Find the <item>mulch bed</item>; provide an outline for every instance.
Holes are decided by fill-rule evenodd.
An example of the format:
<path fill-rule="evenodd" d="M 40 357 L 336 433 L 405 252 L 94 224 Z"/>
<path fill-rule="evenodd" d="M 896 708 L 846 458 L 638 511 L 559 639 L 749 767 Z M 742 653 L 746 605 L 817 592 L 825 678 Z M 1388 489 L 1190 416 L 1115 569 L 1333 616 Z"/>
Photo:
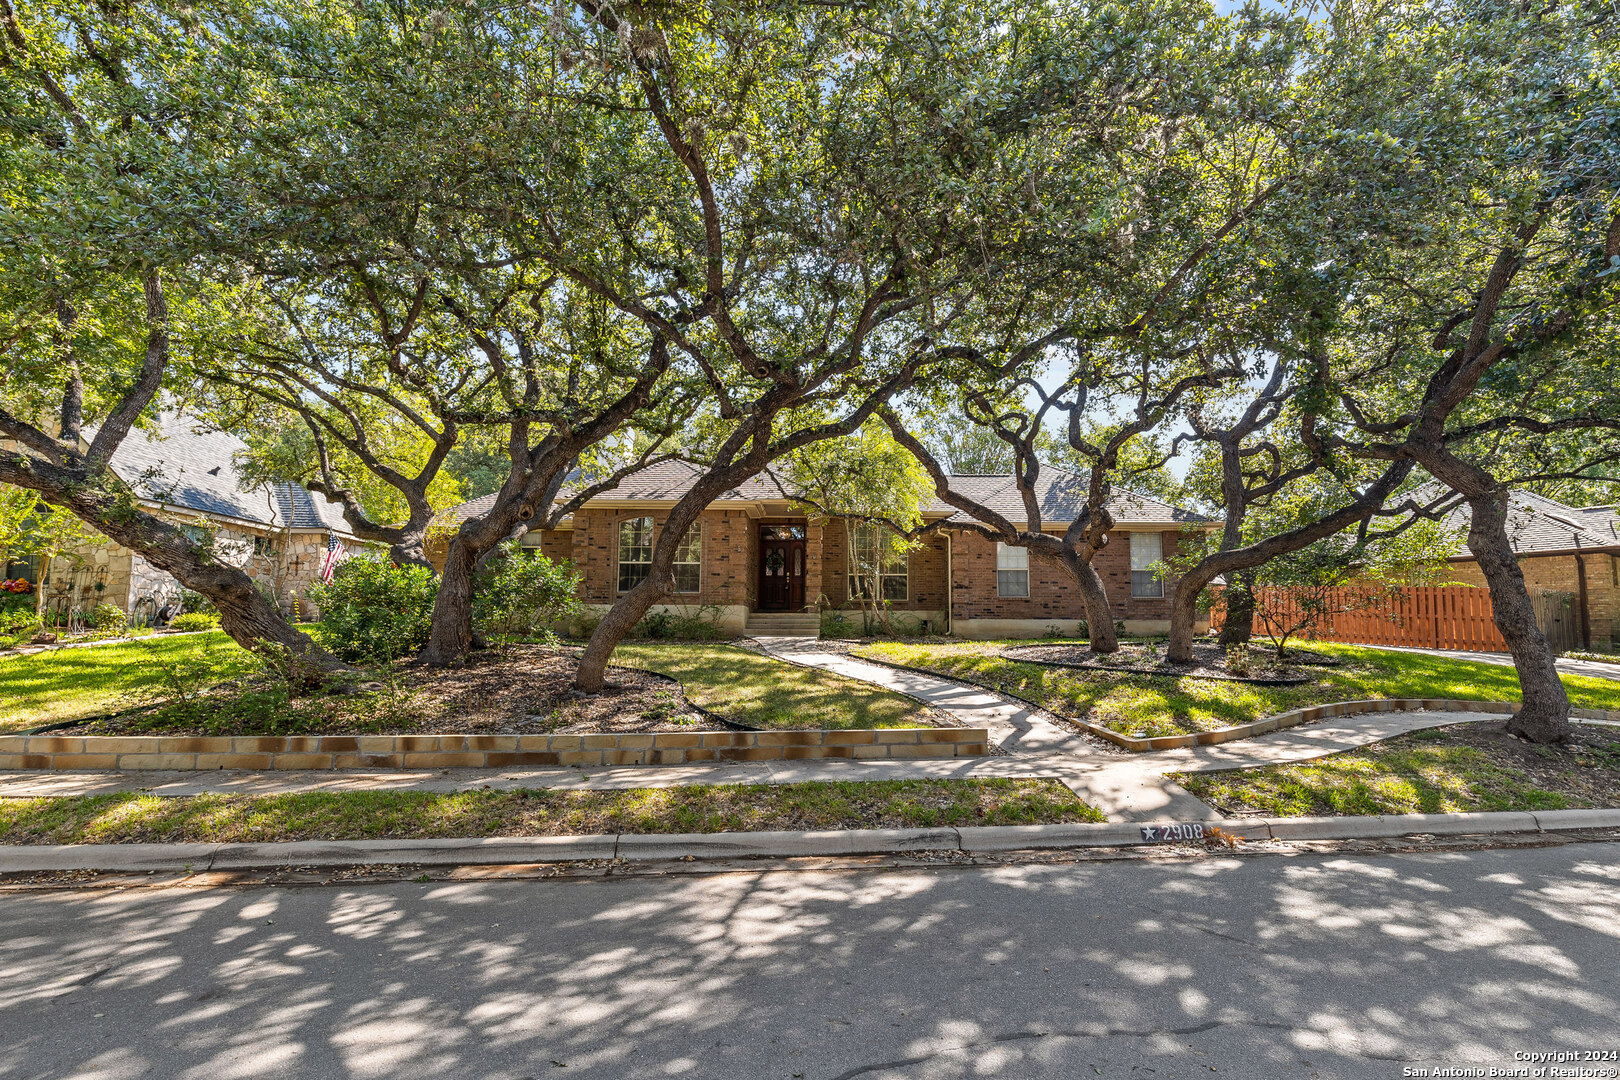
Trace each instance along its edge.
<path fill-rule="evenodd" d="M 1568 743 L 1545 746 L 1533 744 L 1508 733 L 1505 721 L 1471 723 L 1445 727 L 1445 739 L 1427 743 L 1470 747 L 1487 754 L 1496 765 L 1518 770 L 1528 775 L 1535 786 L 1599 806 L 1620 806 L 1620 727 L 1575 723 L 1573 736 Z"/>
<path fill-rule="evenodd" d="M 1287 652 L 1287 662 L 1279 664 L 1273 651 L 1250 647 L 1250 674 L 1238 675 L 1228 671 L 1226 649 L 1214 643 L 1194 643 L 1192 663 L 1178 664 L 1166 662 L 1161 647 L 1125 642 L 1115 654 L 1099 655 L 1080 645 L 1025 645 L 1009 647 L 998 654 L 1005 659 L 1081 669 L 1177 678 L 1189 677 L 1267 685 L 1297 685 L 1315 681 L 1315 675 L 1300 669 L 1300 665 L 1335 666 L 1337 659 L 1293 649 Z"/>
<path fill-rule="evenodd" d="M 239 704 L 257 685 L 239 682 L 214 689 L 192 707 L 173 707 L 114 718 L 93 720 L 59 731 L 63 735 L 372 734 L 480 734 L 677 731 L 720 728 L 721 722 L 688 703 L 678 681 L 652 672 L 610 667 L 608 684 L 602 693 L 586 697 L 571 687 L 578 661 L 571 653 L 536 645 L 516 645 L 475 653 L 463 667 L 448 669 L 401 668 L 396 687 L 371 693 L 300 698 L 280 710 L 298 717 L 298 723 L 271 731 L 261 724 L 219 726 L 223 713 L 240 711 Z"/>

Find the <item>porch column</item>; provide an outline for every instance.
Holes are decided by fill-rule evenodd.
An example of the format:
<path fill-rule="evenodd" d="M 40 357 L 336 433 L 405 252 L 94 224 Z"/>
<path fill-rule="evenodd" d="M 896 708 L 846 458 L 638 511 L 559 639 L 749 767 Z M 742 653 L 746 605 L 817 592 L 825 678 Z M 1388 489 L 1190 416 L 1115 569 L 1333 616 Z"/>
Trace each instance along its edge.
<path fill-rule="evenodd" d="M 806 610 L 814 610 L 818 599 L 823 593 L 823 525 L 819 520 L 809 520 L 806 524 L 805 558 L 806 556 L 805 605 Z"/>

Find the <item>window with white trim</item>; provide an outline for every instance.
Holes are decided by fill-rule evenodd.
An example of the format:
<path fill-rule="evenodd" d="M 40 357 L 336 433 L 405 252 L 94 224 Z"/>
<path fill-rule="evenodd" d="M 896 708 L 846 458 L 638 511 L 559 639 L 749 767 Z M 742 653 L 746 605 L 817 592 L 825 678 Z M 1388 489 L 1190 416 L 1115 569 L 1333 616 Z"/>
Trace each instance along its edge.
<path fill-rule="evenodd" d="M 852 599 L 867 598 L 874 575 L 880 580 L 881 598 L 886 601 L 902 602 L 908 599 L 908 558 L 905 552 L 895 550 L 890 538 L 883 535 L 878 526 L 860 525 L 854 529 L 849 578 L 849 594 Z"/>
<path fill-rule="evenodd" d="M 695 594 L 701 592 L 702 530 L 701 523 L 694 523 L 680 541 L 674 557 L 673 570 L 676 593 Z"/>
<path fill-rule="evenodd" d="M 624 520 L 619 523 L 618 540 L 618 593 L 628 592 L 649 576 L 652 558 L 653 538 L 653 520 L 649 516 Z"/>
<path fill-rule="evenodd" d="M 1154 566 L 1162 560 L 1162 534 L 1155 532 L 1130 532 L 1131 596 L 1141 598 L 1163 598 L 1163 585 Z"/>
<path fill-rule="evenodd" d="M 998 542 L 996 546 L 996 565 L 997 595 L 1001 597 L 1029 597 L 1028 548 Z"/>

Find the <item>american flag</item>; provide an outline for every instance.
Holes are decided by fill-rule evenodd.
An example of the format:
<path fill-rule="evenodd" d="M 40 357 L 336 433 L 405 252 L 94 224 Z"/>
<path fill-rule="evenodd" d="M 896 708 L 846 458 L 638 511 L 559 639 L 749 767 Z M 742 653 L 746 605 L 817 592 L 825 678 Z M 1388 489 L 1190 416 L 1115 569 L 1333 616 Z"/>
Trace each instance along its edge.
<path fill-rule="evenodd" d="M 323 583 L 330 583 L 337 566 L 350 557 L 344 546 L 335 536 L 329 536 L 327 550 L 320 573 L 320 577 Z"/>

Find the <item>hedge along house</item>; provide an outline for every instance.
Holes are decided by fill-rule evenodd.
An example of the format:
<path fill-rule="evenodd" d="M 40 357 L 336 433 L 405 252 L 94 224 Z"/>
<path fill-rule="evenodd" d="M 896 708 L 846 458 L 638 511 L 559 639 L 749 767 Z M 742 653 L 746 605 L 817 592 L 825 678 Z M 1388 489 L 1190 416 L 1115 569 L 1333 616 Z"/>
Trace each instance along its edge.
<path fill-rule="evenodd" d="M 1024 637 L 1075 632 L 1086 612 L 1079 591 L 1065 570 L 950 525 L 967 518 L 938 500 L 923 508 L 925 520 L 945 523 L 905 556 L 886 558 L 880 567 L 871 566 L 881 548 L 871 528 L 805 514 L 769 476 L 746 482 L 710 504 L 683 540 L 675 567 L 676 589 L 663 608 L 711 607 L 724 630 L 737 634 L 775 630 L 817 634 L 822 610 L 859 607 L 860 590 L 876 575 L 890 609 L 916 629 L 974 637 Z M 555 529 L 531 529 L 520 542 L 554 559 L 572 560 L 582 575 L 582 600 L 602 611 L 646 576 L 662 520 L 698 474 L 689 464 L 665 463 L 633 474 L 612 491 L 593 498 Z M 1130 634 L 1167 632 L 1175 578 L 1160 576 L 1161 561 L 1175 554 L 1183 527 L 1215 527 L 1205 518 L 1146 496 L 1120 492 L 1109 505 L 1117 521 L 1111 541 L 1095 558 L 1117 618 Z M 1085 502 L 1086 479 L 1050 469 L 1039 492 L 1045 530 L 1062 533 Z M 1025 518 L 1022 500 L 1010 476 L 957 476 L 952 486 L 1019 523 Z M 442 567 L 449 535 L 462 521 L 488 511 L 493 495 L 449 509 L 434 520 L 428 558 Z"/>
<path fill-rule="evenodd" d="M 150 427 L 132 430 L 112 456 L 111 470 L 134 491 L 141 508 L 177 525 L 198 539 L 212 536 L 216 558 L 243 571 L 287 610 L 319 578 L 333 540 L 350 548 L 360 543 L 348 529 L 336 507 L 294 483 L 245 487 L 235 463 L 245 444 L 230 434 L 204 429 L 184 416 L 166 412 Z M 148 623 L 166 605 L 177 605 L 181 590 L 177 580 L 130 549 L 109 541 L 51 560 L 47 567 L 38 556 L 0 551 L 6 578 L 20 578 L 44 589 L 46 615 L 57 622 L 106 602 L 124 610 L 135 623 Z M 314 614 L 305 601 L 304 614 Z"/>

